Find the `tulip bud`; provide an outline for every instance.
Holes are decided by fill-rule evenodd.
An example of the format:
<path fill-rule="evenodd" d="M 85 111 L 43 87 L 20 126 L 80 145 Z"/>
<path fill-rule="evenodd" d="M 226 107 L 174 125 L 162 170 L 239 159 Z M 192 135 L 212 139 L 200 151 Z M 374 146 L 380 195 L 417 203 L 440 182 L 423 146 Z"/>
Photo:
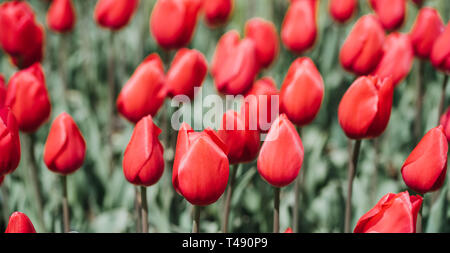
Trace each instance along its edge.
<path fill-rule="evenodd" d="M 324 91 L 324 86 L 322 77 L 311 59 L 304 57 L 302 57 L 293 62 L 290 67 L 282 86 L 280 93 L 280 108 L 281 112 L 286 114 L 289 119 L 295 124 L 301 126 L 309 124 L 316 116 L 319 111 L 323 99 Z"/>
<path fill-rule="evenodd" d="M 234 5 L 234 0 L 206 0 L 208 1 L 203 1 L 203 7 L 205 14 L 205 20 L 208 25 L 213 27 L 216 26 L 224 24 L 229 18 L 231 13 L 232 13 Z"/>
<path fill-rule="evenodd" d="M 345 93 L 339 105 L 338 112 L 339 123 L 347 136 L 352 139 L 375 138 L 382 134 L 386 128 L 388 124 L 391 112 L 394 86 L 391 78 L 381 79 L 375 76 L 362 76 L 355 81 Z"/>
<path fill-rule="evenodd" d="M 303 0 L 301 1 L 292 1 L 284 19 L 282 24 L 281 35 L 282 43 L 290 50 L 300 54 L 314 46 L 317 35 L 317 23 L 316 16 L 318 1 L 316 0 Z"/>
<path fill-rule="evenodd" d="M 45 144 L 44 153 L 44 162 L 51 171 L 64 175 L 71 174 L 81 167 L 85 159 L 86 143 L 78 127 L 70 115 L 66 113 L 62 113 L 53 122 Z"/>
<path fill-rule="evenodd" d="M 192 204 L 203 206 L 211 204 L 217 201 L 224 192 L 227 185 L 229 174 L 229 164 L 227 156 L 227 148 L 218 135 L 211 129 L 206 129 L 202 132 L 194 132 L 188 124 L 183 123 L 179 131 L 177 140 L 176 151 L 173 169 L 172 183 L 176 191 L 183 196 Z"/>
<path fill-rule="evenodd" d="M 409 74 L 413 63 L 414 58 L 414 54 L 412 44 L 409 35 L 394 32 L 387 36 L 384 47 L 384 53 L 382 58 L 380 62 L 377 67 L 372 74 L 377 76 L 382 79 L 389 77 L 391 77 L 395 87 L 397 85 Z"/>
<path fill-rule="evenodd" d="M 169 96 L 173 97 L 179 95 L 185 95 L 192 99 L 194 98 L 194 87 L 200 87 L 206 76 L 207 72 L 208 64 L 205 58 L 202 53 L 196 50 L 190 50 L 185 48 L 179 50 L 176 55 L 167 74 L 167 79 L 166 84 L 168 91 Z"/>
<path fill-rule="evenodd" d="M 166 94 L 166 90 L 164 86 L 165 81 L 163 64 L 160 58 L 157 54 L 151 54 L 141 63 L 127 82 L 122 89 L 118 97 L 116 104 L 118 111 L 131 122 L 136 123 L 145 116 L 150 115 L 155 116 L 164 101 Z"/>
<path fill-rule="evenodd" d="M 450 72 L 450 22 L 446 27 L 444 31 L 436 40 L 433 46 L 433 48 L 430 56 L 431 60 L 432 63 L 434 67 L 445 72 Z"/>
<path fill-rule="evenodd" d="M 0 108 L 0 176 L 2 176 L 13 172 L 18 166 L 20 161 L 21 153 L 20 143 L 19 136 L 19 131 L 17 123 L 15 118 L 13 114 L 7 107 Z"/>
<path fill-rule="evenodd" d="M 219 92 L 228 95 L 234 95 L 245 94 L 250 89 L 259 70 L 259 64 L 256 55 L 256 47 L 254 41 L 248 38 L 245 38 L 239 41 L 239 34 L 235 30 L 225 33 L 218 43 L 213 59 L 211 73 L 215 81 L 215 85 Z"/>
<path fill-rule="evenodd" d="M 5 84 L 4 78 L 3 75 L 0 74 L 0 108 L 4 106 L 5 104 L 6 95 L 7 91 Z"/>
<path fill-rule="evenodd" d="M 389 193 L 382 197 L 378 203 L 369 211 L 359 219 L 353 233 L 416 233 L 416 223 L 418 214 L 422 204 L 423 199 L 420 195 L 410 196 L 408 192 L 407 191 L 397 194 Z"/>
<path fill-rule="evenodd" d="M 288 185 L 296 179 L 303 163 L 304 151 L 301 139 L 294 126 L 289 120 L 285 114 L 281 114 L 272 125 L 266 138 L 266 140 L 263 144 L 257 161 L 257 167 L 260 174 L 268 183 L 276 187 L 283 187 Z"/>
<path fill-rule="evenodd" d="M 450 106 L 445 113 L 441 116 L 440 121 L 440 125 L 444 126 L 443 127 L 444 132 L 447 138 L 448 142 L 450 142 Z"/>
<path fill-rule="evenodd" d="M 429 7 L 425 7 L 420 10 L 414 25 L 410 33 L 411 40 L 414 48 L 415 54 L 419 57 L 426 59 L 430 56 L 433 46 L 436 40 L 439 36 L 444 31 L 445 27 L 443 22 L 439 14 L 435 9 Z"/>
<path fill-rule="evenodd" d="M 437 190 L 443 186 L 447 169 L 447 163 L 448 143 L 442 126 L 439 126 L 430 130 L 422 139 L 414 149 L 406 160 L 402 167 L 401 171 L 403 179 L 406 185 L 413 190 L 419 193 L 425 193 Z"/>
<path fill-rule="evenodd" d="M 32 223 L 28 217 L 23 213 L 19 212 L 15 212 L 10 216 L 9 221 L 5 233 L 36 233 L 35 229 Z"/>
<path fill-rule="evenodd" d="M 345 69 L 358 75 L 365 75 L 372 72 L 381 60 L 383 53 L 383 46 L 385 38 L 385 33 L 378 19 L 373 15 L 369 14 L 362 17 L 357 21 L 342 47 L 340 53 L 340 62 Z"/>
<path fill-rule="evenodd" d="M 48 11 L 47 16 L 47 23 L 50 29 L 57 32 L 62 32 L 62 33 L 71 31 L 75 25 L 76 19 L 75 9 L 73 5 L 71 0 L 53 0 Z"/>
<path fill-rule="evenodd" d="M 196 26 L 198 15 L 202 6 L 202 0 L 158 0 L 154 6 L 150 20 L 150 28 L 153 36 L 159 45 L 165 49 L 177 49 L 186 46 L 190 41 Z"/>
<path fill-rule="evenodd" d="M 95 7 L 94 14 L 94 18 L 98 24 L 102 27 L 107 28 L 113 30 L 119 30 L 125 26 L 129 23 L 139 3 L 139 0 L 99 0 Z"/>
<path fill-rule="evenodd" d="M 284 233 L 293 233 L 292 229 L 290 227 L 286 229 Z"/>
<path fill-rule="evenodd" d="M 329 10 L 332 17 L 336 22 L 343 23 L 347 22 L 353 15 L 356 9 L 357 5 L 357 4 L 356 0 L 331 0 L 329 6 Z"/>
<path fill-rule="evenodd" d="M 36 63 L 28 68 L 15 73 L 11 78 L 8 85 L 5 105 L 10 107 L 16 118 L 21 131 L 29 133 L 37 131 L 38 128 L 48 120 L 51 112 L 51 106 L 48 93 L 46 86 L 44 73 L 40 64 Z"/>
<path fill-rule="evenodd" d="M 256 52 L 256 56 L 258 60 L 260 66 L 263 68 L 270 66 L 278 54 L 279 48 L 277 33 L 276 29 L 273 23 L 267 21 L 260 18 L 254 18 L 246 22 L 245 29 L 245 36 L 253 40 L 255 44 Z"/>
<path fill-rule="evenodd" d="M 384 29 L 389 30 L 393 30 L 397 29 L 404 23 L 406 10 L 407 7 L 406 0 L 370 0 L 371 5 L 374 10 L 379 18 L 382 25 Z"/>
<path fill-rule="evenodd" d="M 156 183 L 161 177 L 164 171 L 163 147 L 158 138 L 161 131 L 153 122 L 150 115 L 141 119 L 136 125 L 130 141 L 125 150 L 123 161 L 123 171 L 126 178 L 131 184 L 146 186 L 150 186 Z"/>

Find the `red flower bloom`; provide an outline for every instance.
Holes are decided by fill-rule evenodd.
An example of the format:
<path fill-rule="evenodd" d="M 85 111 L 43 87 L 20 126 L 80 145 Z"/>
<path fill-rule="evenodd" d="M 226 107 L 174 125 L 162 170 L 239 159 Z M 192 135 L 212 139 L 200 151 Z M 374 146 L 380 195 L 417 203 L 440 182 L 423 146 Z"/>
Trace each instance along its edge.
<path fill-rule="evenodd" d="M 19 212 L 15 212 L 10 216 L 8 225 L 6 229 L 5 233 L 36 233 L 35 229 L 32 223 L 28 217 L 23 213 Z"/>
<path fill-rule="evenodd" d="M 276 28 L 273 23 L 267 21 L 260 18 L 254 18 L 246 22 L 245 29 L 245 37 L 252 39 L 255 43 L 256 51 L 256 55 L 259 63 L 262 68 L 265 68 L 271 65 L 275 58 L 278 56 L 279 46 Z"/>
<path fill-rule="evenodd" d="M 233 10 L 234 4 L 234 0 L 206 0 L 208 1 L 203 1 L 203 8 L 205 13 L 205 17 L 206 23 L 210 26 L 216 26 L 224 24 L 229 18 Z"/>
<path fill-rule="evenodd" d="M 15 118 L 12 112 L 6 107 L 0 107 L 0 177 L 7 174 L 12 173 L 18 166 L 20 161 L 21 153 L 20 143 L 19 136 L 19 131 L 17 123 Z"/>
<path fill-rule="evenodd" d="M 5 85 L 4 76 L 0 74 L 0 108 L 4 106 L 5 105 L 5 101 L 7 92 L 7 89 Z"/>
<path fill-rule="evenodd" d="M 290 227 L 286 229 L 284 233 L 293 233 L 292 229 Z"/>
<path fill-rule="evenodd" d="M 450 142 L 450 106 L 445 113 L 441 116 L 440 121 L 440 125 L 444 126 L 443 127 L 443 129 L 448 141 Z"/>
<path fill-rule="evenodd" d="M 76 16 L 75 9 L 71 1 L 72 0 L 53 0 L 47 14 L 47 23 L 50 29 L 57 32 L 67 32 L 72 30 L 75 25 L 76 21 Z"/>
<path fill-rule="evenodd" d="M 446 27 L 444 31 L 436 40 L 433 46 L 433 48 L 430 56 L 431 60 L 432 63 L 434 67 L 441 70 L 445 72 L 450 72 L 450 22 Z"/>
<path fill-rule="evenodd" d="M 425 7 L 420 10 L 414 25 L 410 33 L 411 39 L 414 49 L 415 53 L 418 57 L 425 58 L 429 58 L 434 44 L 436 40 L 439 36 L 444 31 L 445 27 L 443 22 L 439 14 L 435 9 L 429 7 Z"/>
<path fill-rule="evenodd" d="M 139 0 L 99 0 L 95 7 L 94 14 L 94 18 L 99 25 L 105 28 L 113 30 L 118 30 L 122 28 L 127 25 L 130 21 L 139 3 Z"/>
<path fill-rule="evenodd" d="M 353 15 L 355 12 L 357 5 L 357 4 L 356 0 L 331 0 L 329 6 L 329 10 L 331 15 L 334 20 L 340 23 L 344 23 L 348 21 Z"/>
<path fill-rule="evenodd" d="M 397 29 L 404 23 L 406 10 L 407 7 L 406 0 L 370 0 L 371 5 L 374 10 L 379 18 L 384 29 L 389 30 L 393 30 Z"/>

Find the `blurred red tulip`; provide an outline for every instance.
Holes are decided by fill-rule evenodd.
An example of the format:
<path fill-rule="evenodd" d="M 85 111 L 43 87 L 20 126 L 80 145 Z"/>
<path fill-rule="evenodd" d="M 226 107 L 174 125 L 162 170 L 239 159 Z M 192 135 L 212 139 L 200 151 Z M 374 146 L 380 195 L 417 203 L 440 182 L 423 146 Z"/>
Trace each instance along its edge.
<path fill-rule="evenodd" d="M 302 142 L 293 124 L 289 120 L 285 114 L 281 114 L 275 121 L 270 129 L 265 141 L 262 146 L 257 162 L 258 173 L 270 184 L 276 187 L 283 187 L 288 185 L 296 179 L 300 171 L 303 162 L 304 152 Z"/>
<path fill-rule="evenodd" d="M 122 28 L 128 24 L 137 8 L 139 1 L 137 0 L 99 0 L 95 7 L 94 14 L 94 18 L 99 25 L 105 28 L 113 30 L 118 30 Z"/>
<path fill-rule="evenodd" d="M 311 59 L 306 57 L 302 57 L 293 62 L 290 67 L 282 86 L 280 93 L 280 111 L 286 114 L 289 119 L 296 125 L 303 126 L 311 123 L 319 111 L 323 99 L 324 91 L 324 85 L 322 77 Z"/>
<path fill-rule="evenodd" d="M 217 26 L 226 23 L 229 18 L 230 17 L 233 10 L 234 4 L 234 0 L 204 0 L 203 3 L 203 8 L 205 13 L 205 17 L 206 23 L 210 26 Z"/>
<path fill-rule="evenodd" d="M 425 7 L 420 10 L 410 34 L 415 53 L 418 57 L 425 58 L 423 59 L 429 58 L 434 44 L 436 40 L 439 36 L 444 31 L 445 27 L 443 22 L 439 14 L 435 9 L 429 7 Z"/>
<path fill-rule="evenodd" d="M 433 48 L 430 56 L 433 66 L 438 69 L 445 72 L 450 73 L 450 22 L 449 22 L 444 31 L 436 40 L 433 46 Z"/>
<path fill-rule="evenodd" d="M 373 208 L 360 218 L 354 230 L 354 233 L 416 233 L 416 226 L 417 216 L 421 207 L 423 199 L 420 195 L 410 196 L 408 192 L 406 191 L 398 194 L 390 193 L 382 197 L 378 203 Z"/>
<path fill-rule="evenodd" d="M 387 126 L 390 118 L 393 96 L 394 85 L 390 78 L 382 79 L 375 76 L 362 76 L 355 81 L 345 93 L 339 105 L 338 112 L 339 123 L 347 136 L 352 139 L 356 139 L 373 138 L 377 137 L 383 133 Z"/>
<path fill-rule="evenodd" d="M 51 112 L 51 106 L 48 93 L 45 82 L 45 78 L 43 70 L 39 63 L 36 63 L 28 68 L 15 73 L 11 78 L 8 85 L 5 105 L 11 108 L 17 120 L 20 130 L 27 133 L 34 132 L 43 124 L 48 120 Z"/>
<path fill-rule="evenodd" d="M 356 0 L 331 0 L 329 4 L 329 10 L 332 17 L 336 22 L 343 23 L 349 21 L 354 14 L 357 7 L 357 3 Z"/>
<path fill-rule="evenodd" d="M 78 127 L 70 115 L 64 112 L 57 117 L 53 122 L 45 144 L 44 153 L 44 162 L 51 171 L 64 175 L 71 174 L 81 167 L 85 159 L 86 147 L 85 141 Z"/>
<path fill-rule="evenodd" d="M 316 0 L 302 0 L 300 1 L 292 1 L 283 21 L 281 31 L 281 38 L 285 46 L 290 50 L 300 54 L 314 46 L 317 35 L 317 23 L 316 16 L 318 1 Z"/>
<path fill-rule="evenodd" d="M 19 212 L 15 212 L 10 216 L 9 221 L 5 233 L 36 233 L 35 229 L 32 223 L 28 217 L 23 213 Z"/>
<path fill-rule="evenodd" d="M 207 74 L 208 64 L 205 58 L 202 53 L 196 50 L 192 50 L 184 48 L 178 51 L 175 57 L 167 74 L 166 86 L 167 86 L 169 96 L 173 97 L 179 95 L 185 95 L 192 99 L 194 98 L 194 87 L 201 87 L 202 84 Z"/>
<path fill-rule="evenodd" d="M 131 184 L 146 186 L 150 186 L 156 183 L 161 177 L 164 171 L 163 147 L 158 138 L 161 131 L 153 122 L 152 117 L 149 115 L 140 120 L 136 125 L 130 141 L 125 150 L 123 161 L 123 171 L 126 178 Z"/>
<path fill-rule="evenodd" d="M 223 35 L 219 41 L 213 58 L 211 74 L 214 78 L 216 86 L 219 92 L 228 95 L 235 95 L 244 94 L 250 89 L 259 70 L 259 65 L 256 52 L 256 45 L 252 39 L 246 38 L 240 40 L 237 31 L 233 30 Z"/>
<path fill-rule="evenodd" d="M 7 92 L 7 87 L 6 89 L 4 77 L 1 73 L 0 75 L 0 108 L 4 106 L 5 105 L 5 101 Z"/>
<path fill-rule="evenodd" d="M 164 101 L 166 94 L 163 64 L 160 58 L 157 54 L 151 54 L 140 64 L 131 77 L 124 86 L 117 99 L 116 104 L 118 111 L 131 122 L 136 123 L 142 118 L 150 114 L 150 115 L 155 116 Z"/>
<path fill-rule="evenodd" d="M 48 27 L 54 31 L 58 32 L 62 32 L 62 33 L 71 31 L 74 27 L 76 22 L 76 12 L 71 0 L 53 0 L 48 11 L 47 16 L 47 21 Z"/>
<path fill-rule="evenodd" d="M 202 6 L 202 0 L 158 0 L 154 6 L 153 9 L 150 20 L 150 26 L 152 35 L 160 46 L 165 49 L 177 49 L 186 46 L 190 41 L 195 29 L 197 23 L 198 15 Z"/>
<path fill-rule="evenodd" d="M 399 28 L 404 22 L 406 14 L 406 10 L 407 6 L 406 0 L 370 0 L 371 5 L 374 10 L 379 18 L 382 25 L 384 29 L 389 30 L 394 30 Z"/>
<path fill-rule="evenodd" d="M 450 106 L 445 113 L 441 116 L 440 121 L 440 125 L 444 126 L 443 127 L 444 132 L 447 138 L 448 142 L 450 142 Z"/>
<path fill-rule="evenodd" d="M 265 68 L 271 65 L 277 56 L 279 49 L 279 45 L 276 28 L 274 24 L 270 22 L 260 18 L 254 18 L 246 22 L 245 29 L 245 37 L 252 39 L 254 41 L 256 49 L 256 55 L 261 68 Z"/>
<path fill-rule="evenodd" d="M 0 107 L 0 176 L 2 176 L 13 172 L 18 166 L 20 161 L 21 153 L 19 134 L 18 126 L 15 118 L 12 112 L 6 107 Z"/>
<path fill-rule="evenodd" d="M 286 229 L 284 233 L 293 233 L 292 229 L 290 227 Z"/>
<path fill-rule="evenodd" d="M 387 36 L 385 41 L 384 48 L 384 53 L 382 58 L 380 62 L 377 67 L 372 74 L 377 76 L 382 79 L 389 77 L 391 77 L 395 87 L 397 85 L 410 73 L 414 58 L 414 53 L 410 37 L 409 35 L 395 32 Z"/>
<path fill-rule="evenodd" d="M 362 17 L 355 24 L 343 45 L 340 52 L 340 62 L 345 69 L 358 75 L 365 75 L 371 73 L 376 67 L 382 58 L 383 52 L 383 46 L 385 38 L 385 33 L 377 17 L 369 14 Z"/>
<path fill-rule="evenodd" d="M 0 176 L 0 186 L 1 186 L 4 180 L 4 176 Z"/>
<path fill-rule="evenodd" d="M 447 168 L 447 163 L 448 143 L 442 126 L 440 126 L 430 130 L 422 139 L 414 149 L 406 160 L 402 167 L 401 171 L 403 179 L 406 185 L 413 190 L 419 193 L 425 193 L 437 190 L 442 187 L 445 179 Z"/>
<path fill-rule="evenodd" d="M 210 129 L 206 129 L 202 132 L 194 132 L 188 124 L 183 123 L 180 128 L 177 141 L 172 180 L 173 185 L 177 192 L 186 198 L 191 204 L 203 206 L 211 204 L 217 201 L 224 192 L 228 182 L 229 172 L 229 165 L 226 146 L 214 130 Z"/>

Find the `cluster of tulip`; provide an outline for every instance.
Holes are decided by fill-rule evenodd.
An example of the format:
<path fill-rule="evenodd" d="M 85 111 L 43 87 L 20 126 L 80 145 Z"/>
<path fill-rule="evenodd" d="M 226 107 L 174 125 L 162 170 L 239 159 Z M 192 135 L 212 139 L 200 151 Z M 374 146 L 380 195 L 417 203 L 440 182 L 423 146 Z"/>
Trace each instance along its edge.
<path fill-rule="evenodd" d="M 264 77 L 255 81 L 262 70 L 270 67 L 278 55 L 279 47 L 276 26 L 269 21 L 257 18 L 246 21 L 244 38 L 235 30 L 226 32 L 219 40 L 209 69 L 218 92 L 225 95 L 245 95 L 240 112 L 230 110 L 223 115 L 221 128 L 217 131 L 209 128 L 197 133 L 186 123 L 181 124 L 178 134 L 173 161 L 165 162 L 163 145 L 159 139 L 162 130 L 152 121 L 167 98 L 175 99 L 179 94 L 194 99 L 196 87 L 201 86 L 208 72 L 208 63 L 203 54 L 197 50 L 185 48 L 191 40 L 201 12 L 211 29 L 222 25 L 231 17 L 234 4 L 232 0 L 158 0 L 153 8 L 150 20 L 150 31 L 158 45 L 167 51 L 177 50 L 170 65 L 155 53 L 150 54 L 136 69 L 118 95 L 115 106 L 120 115 L 136 125 L 123 157 L 123 172 L 127 181 L 140 187 L 142 231 L 148 232 L 146 188 L 157 183 L 163 174 L 165 165 L 172 166 L 172 181 L 174 189 L 195 207 L 193 231 L 199 232 L 200 207 L 215 203 L 227 190 L 222 228 L 223 233 L 227 231 L 231 198 L 239 164 L 257 160 L 257 169 L 262 178 L 274 187 L 274 232 L 279 232 L 280 189 L 295 181 L 296 201 L 298 200 L 299 175 L 304 159 L 304 150 L 299 130 L 311 123 L 319 112 L 324 95 L 324 81 L 313 60 L 307 57 L 300 57 L 293 61 L 279 90 L 272 77 Z M 387 129 L 392 107 L 394 90 L 409 73 L 415 56 L 422 61 L 430 60 L 435 68 L 446 73 L 450 72 L 450 25 L 445 26 L 437 11 L 429 7 L 421 8 L 410 34 L 404 34 L 396 31 L 404 23 L 407 0 L 370 0 L 374 13 L 363 16 L 357 21 L 341 48 L 339 58 L 343 68 L 358 76 L 342 97 L 338 110 L 339 123 L 347 137 L 355 142 L 349 164 L 345 230 L 350 231 L 352 189 L 362 140 L 378 138 Z M 12 63 L 20 69 L 9 81 L 7 86 L 0 75 L 0 178 L 0 182 L 17 168 L 21 155 L 19 132 L 33 133 L 50 118 L 51 105 L 42 68 L 44 33 L 41 25 L 36 22 L 32 8 L 25 1 L 8 1 L 0 5 L 0 46 L 10 57 Z M 414 191 L 421 194 L 440 189 L 444 182 L 447 167 L 448 137 L 450 141 L 450 110 L 442 116 L 439 124 L 425 135 L 406 160 L 401 170 L 405 184 Z M 70 226 L 66 176 L 74 172 L 83 165 L 86 149 L 84 138 L 70 114 L 62 113 L 53 121 L 45 146 L 43 158 L 49 170 L 62 175 L 64 190 L 63 212 L 65 232 L 70 231 Z M 372 209 L 359 219 L 353 232 L 416 232 L 416 224 L 424 197 L 403 192 L 398 194 L 388 193 Z M 281 27 L 281 41 L 288 50 L 299 55 L 312 48 L 317 38 L 317 18 L 318 0 L 291 0 Z M 139 0 L 98 0 L 93 17 L 99 25 L 113 31 L 119 30 L 128 24 L 139 4 Z M 47 25 L 51 30 L 61 33 L 69 32 L 75 27 L 76 15 L 71 0 L 53 0 L 47 14 Z M 353 17 L 357 9 L 357 0 L 330 0 L 330 14 L 336 22 L 345 23 Z M 6 232 L 36 232 L 25 214 L 15 212 L 12 216 Z M 279 115 L 273 115 L 270 106 L 262 107 L 259 99 L 279 96 Z M 270 127 L 264 127 L 259 120 L 256 129 L 251 129 L 249 115 L 269 120 Z M 439 115 L 443 114 L 447 76 L 444 83 Z M 298 202 L 294 206 L 294 231 L 297 231 Z M 266 139 L 261 146 L 260 133 L 266 133 Z M 419 105 L 417 115 L 420 126 L 421 109 Z M 414 1 L 420 8 L 423 1 Z M 420 88 L 418 100 L 424 95 Z"/>

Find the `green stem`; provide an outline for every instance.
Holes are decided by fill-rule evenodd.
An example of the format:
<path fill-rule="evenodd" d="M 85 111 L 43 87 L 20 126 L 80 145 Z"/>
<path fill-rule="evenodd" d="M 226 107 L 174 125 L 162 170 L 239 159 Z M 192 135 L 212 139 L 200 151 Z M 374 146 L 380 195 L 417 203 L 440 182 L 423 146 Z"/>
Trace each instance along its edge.
<path fill-rule="evenodd" d="M 4 182 L 2 186 L 0 186 L 2 195 L 2 201 L 3 213 L 5 225 L 8 224 L 10 212 L 9 203 L 9 194 L 8 190 L 4 184 L 6 183 Z M 6 180 L 6 178 L 5 177 L 4 181 Z"/>
<path fill-rule="evenodd" d="M 142 217 L 141 212 L 141 198 L 138 185 L 134 187 L 135 191 L 135 208 L 136 226 L 136 231 L 137 233 L 141 233 L 142 231 L 142 220 L 141 222 Z"/>
<path fill-rule="evenodd" d="M 147 191 L 146 187 L 142 186 L 141 187 L 141 206 L 142 224 L 142 232 L 144 233 L 148 233 L 148 214 L 147 195 Z"/>
<path fill-rule="evenodd" d="M 440 123 L 440 119 L 443 113 L 444 113 L 445 101 L 446 90 L 448 81 L 448 77 L 450 77 L 446 74 L 445 73 L 444 78 L 442 85 L 441 96 L 439 104 L 438 111 L 437 125 L 441 124 Z"/>
<path fill-rule="evenodd" d="M 200 217 L 201 207 L 196 205 L 193 206 L 194 210 L 193 221 L 192 233 L 199 233 L 200 231 Z"/>
<path fill-rule="evenodd" d="M 349 164 L 348 175 L 348 189 L 346 202 L 345 221 L 345 233 L 350 233 L 350 227 L 352 215 L 352 210 L 351 205 L 353 182 L 356 172 L 359 154 L 361 146 L 361 140 L 356 140 L 355 143 L 352 154 L 351 161 Z"/>
<path fill-rule="evenodd" d="M 294 199 L 293 218 L 293 229 L 294 233 L 298 233 L 299 221 L 299 215 L 300 195 L 300 188 L 303 183 L 304 174 L 305 174 L 304 167 L 303 169 L 303 173 L 301 170 L 295 181 L 294 190 Z M 299 134 L 300 136 L 301 134 L 301 128 L 297 126 L 297 130 Z"/>
<path fill-rule="evenodd" d="M 33 191 L 35 195 L 34 200 L 35 198 L 35 203 L 37 210 L 37 214 L 39 222 L 42 232 L 46 232 L 43 211 L 43 201 L 41 189 L 40 182 L 38 174 L 38 167 L 34 151 L 35 147 L 35 135 L 30 133 L 29 138 L 29 147 L 28 147 L 30 167 L 30 174 L 32 183 Z"/>
<path fill-rule="evenodd" d="M 414 136 L 417 142 L 419 141 L 422 135 L 422 112 L 423 108 L 424 92 L 424 75 L 425 61 L 421 60 L 419 61 L 418 70 L 417 92 L 416 105 L 416 114 L 414 132 Z"/>
<path fill-rule="evenodd" d="M 64 176 L 61 176 L 62 185 L 63 193 L 62 205 L 63 217 L 63 221 L 64 233 L 69 233 L 70 231 L 70 226 L 69 207 L 68 200 L 67 181 L 67 176 L 63 175 Z"/>
<path fill-rule="evenodd" d="M 109 110 L 109 117 L 107 137 L 108 141 L 109 151 L 109 173 L 110 177 L 113 173 L 114 167 L 114 154 L 112 137 L 114 132 L 115 106 L 116 89 L 115 84 L 115 75 L 116 71 L 115 56 L 115 45 L 114 41 L 116 36 L 114 31 L 111 31 L 109 41 L 110 43 L 109 48 L 110 46 L 109 54 L 107 74 L 108 82 L 108 88 Z"/>
<path fill-rule="evenodd" d="M 234 188 L 236 177 L 237 171 L 240 165 L 236 164 L 232 166 L 231 170 L 231 174 L 230 183 L 228 188 L 224 207 L 223 220 L 222 229 L 223 233 L 227 233 L 228 231 L 229 215 L 231 203 L 232 196 Z"/>
<path fill-rule="evenodd" d="M 277 187 L 274 187 L 274 212 L 273 229 L 273 233 L 279 233 L 279 213 L 280 197 L 280 193 L 281 189 Z"/>

